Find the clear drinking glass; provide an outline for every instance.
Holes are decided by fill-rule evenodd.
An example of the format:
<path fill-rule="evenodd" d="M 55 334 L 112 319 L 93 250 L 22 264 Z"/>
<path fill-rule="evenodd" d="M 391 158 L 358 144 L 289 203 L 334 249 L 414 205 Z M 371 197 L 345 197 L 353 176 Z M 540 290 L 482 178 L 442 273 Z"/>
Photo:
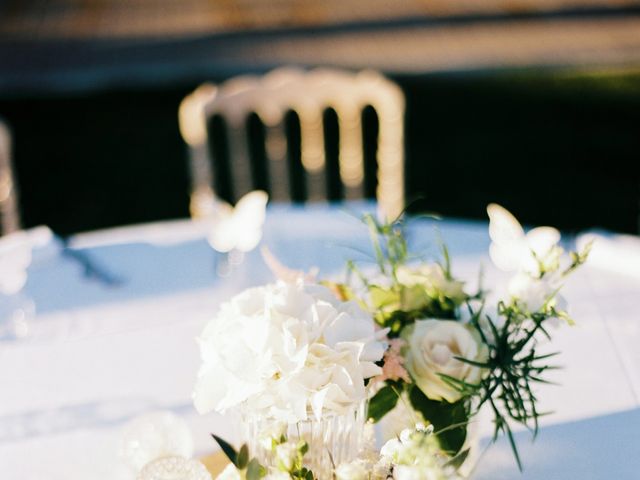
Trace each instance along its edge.
<path fill-rule="evenodd" d="M 307 420 L 293 423 L 287 423 L 247 412 L 242 414 L 243 435 L 252 456 L 257 458 L 261 464 L 267 467 L 276 465 L 271 450 L 264 447 L 269 444 L 264 440 L 284 434 L 289 441 L 296 442 L 302 438 L 310 447 L 304 457 L 304 465 L 313 471 L 315 477 L 321 479 L 332 478 L 333 467 L 342 463 L 354 461 L 358 457 L 363 445 L 366 414 L 366 404 L 363 402 L 351 407 L 344 415 L 328 414 L 317 420 L 311 412 Z"/>

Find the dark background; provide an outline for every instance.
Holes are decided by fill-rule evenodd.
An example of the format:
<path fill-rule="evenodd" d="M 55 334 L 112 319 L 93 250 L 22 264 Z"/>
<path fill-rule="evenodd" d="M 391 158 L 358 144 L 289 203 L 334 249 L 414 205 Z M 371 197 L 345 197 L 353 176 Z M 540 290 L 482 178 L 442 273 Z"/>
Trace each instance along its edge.
<path fill-rule="evenodd" d="M 483 218 L 486 203 L 493 201 L 506 205 L 527 222 L 553 224 L 570 230 L 598 226 L 627 232 L 637 232 L 640 177 L 640 74 L 631 73 L 596 76 L 552 71 L 544 73 L 459 74 L 394 77 L 406 94 L 407 190 L 408 200 L 419 199 L 415 207 L 453 216 Z M 47 223 L 55 230 L 64 233 L 188 215 L 188 180 L 186 149 L 178 131 L 177 110 L 180 100 L 199 83 L 189 82 L 179 86 L 156 89 L 115 90 L 28 98 L 20 97 L 0 99 L 0 110 L 13 129 L 16 164 L 25 226 Z"/>
<path fill-rule="evenodd" d="M 576 8 L 534 12 L 456 12 L 397 20 L 319 24 L 303 28 L 294 25 L 177 37 L 158 37 L 170 16 L 157 14 L 156 37 L 89 38 L 93 25 L 111 31 L 98 21 L 106 3 L 84 10 L 83 24 L 70 17 L 63 24 L 82 27 L 76 37 L 64 37 L 54 22 L 46 32 L 33 23 L 32 34 L 18 27 L 23 4 L 12 1 L 14 20 L 4 23 L 0 7 L 0 114 L 12 128 L 23 225 L 48 224 L 61 235 L 116 225 L 188 216 L 189 184 L 185 146 L 178 132 L 177 112 L 180 101 L 203 81 L 219 82 L 242 73 L 263 73 L 284 63 L 303 66 L 332 65 L 356 70 L 367 66 L 376 67 L 400 85 L 406 96 L 407 199 L 413 209 L 466 218 L 485 218 L 486 203 L 499 202 L 511 210 L 525 223 L 554 225 L 571 231 L 596 227 L 638 233 L 640 212 L 640 12 L 636 7 L 620 7 Z M 82 3 L 59 0 L 59 8 L 48 7 L 47 14 L 58 19 Z M 123 21 L 129 16 L 126 2 L 112 2 Z M 139 14 L 145 18 L 149 2 L 138 2 Z M 188 26 L 199 16 L 194 6 L 193 17 L 183 19 Z M 330 198 L 338 199 L 341 191 L 333 185 Z M 300 22 L 321 19 L 304 14 Z M 329 132 L 336 129 L 327 116 Z M 533 47 L 544 42 L 540 53 Z M 248 18 L 239 12 L 236 21 Z"/>

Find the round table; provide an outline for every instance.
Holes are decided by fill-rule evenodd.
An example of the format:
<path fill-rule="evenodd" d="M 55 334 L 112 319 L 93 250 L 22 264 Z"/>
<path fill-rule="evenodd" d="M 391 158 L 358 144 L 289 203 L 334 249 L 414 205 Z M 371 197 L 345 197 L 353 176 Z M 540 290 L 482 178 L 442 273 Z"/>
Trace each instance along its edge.
<path fill-rule="evenodd" d="M 123 480 L 132 477 L 118 458 L 117 446 L 122 426 L 137 415 L 154 410 L 170 410 L 184 418 L 192 430 L 199 459 L 216 451 L 210 432 L 235 440 L 233 420 L 219 415 L 198 416 L 191 403 L 191 393 L 200 358 L 195 339 L 222 300 L 247 287 L 274 279 L 256 249 L 226 278 L 216 277 L 216 262 L 221 260 L 205 240 L 207 224 L 180 220 L 75 235 L 70 244 L 119 281 L 114 284 L 84 274 L 82 264 L 55 244 L 35 253 L 25 292 L 35 303 L 38 313 L 32 324 L 38 334 L 28 341 L 0 343 L 0 470 L 2 477 L 26 480 L 67 479 Z M 528 432 L 516 432 L 524 465 L 523 479 L 637 478 L 639 451 L 636 426 L 640 424 L 640 321 L 636 315 L 640 304 L 640 278 L 588 265 L 566 284 L 565 293 L 577 326 L 562 326 L 555 332 L 552 348 L 563 352 L 558 361 L 565 367 L 552 376 L 563 385 L 540 387 L 541 408 L 556 412 L 542 420 L 543 427 L 535 443 L 528 441 Z M 369 262 L 367 230 L 354 213 L 369 208 L 365 203 L 345 206 L 269 207 L 262 242 L 285 264 L 298 270 L 319 267 L 322 278 L 342 278 L 346 259 Z M 411 246 L 432 259 L 439 255 L 438 236 L 443 238 L 451 249 L 454 273 L 474 284 L 482 262 L 487 283 L 499 291 L 508 277 L 491 266 L 487 253 L 490 242 L 485 222 L 413 220 L 407 229 Z M 491 480 L 520 478 L 507 443 L 500 441 L 485 453 L 474 478 Z M 483 436 L 491 434 L 491 424 L 480 429 Z"/>

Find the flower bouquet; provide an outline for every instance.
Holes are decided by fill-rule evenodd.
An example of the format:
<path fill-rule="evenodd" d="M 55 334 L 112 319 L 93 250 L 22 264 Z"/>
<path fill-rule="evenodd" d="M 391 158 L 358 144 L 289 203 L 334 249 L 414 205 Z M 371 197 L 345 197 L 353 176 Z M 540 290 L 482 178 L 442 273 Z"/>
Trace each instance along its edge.
<path fill-rule="evenodd" d="M 394 434 L 417 420 L 433 425 L 441 450 L 461 463 L 468 454 L 465 444 L 471 419 L 486 405 L 494 416 L 494 440 L 504 433 L 509 438 L 516 461 L 521 469 L 520 457 L 512 434 L 512 424 L 520 424 L 537 434 L 539 415 L 534 385 L 545 381 L 544 373 L 554 367 L 547 362 L 555 354 L 538 354 L 539 338 L 551 339 L 550 325 L 564 321 L 571 324 L 566 303 L 560 293 L 564 279 L 586 261 L 588 250 L 566 254 L 561 246 L 559 232 L 551 227 L 538 227 L 526 233 L 514 217 L 502 207 L 492 204 L 487 208 L 490 219 L 491 257 L 497 268 L 514 274 L 507 286 L 507 295 L 492 305 L 488 302 L 488 292 L 480 285 L 475 293 L 466 293 L 463 282 L 452 276 L 450 256 L 444 243 L 440 261 L 412 263 L 401 222 L 381 223 L 371 216 L 365 217 L 373 242 L 379 273 L 373 280 L 351 264 L 361 288 L 340 288 L 346 297 L 357 297 L 373 315 L 378 326 L 388 329 L 389 347 L 383 358 L 382 384 L 369 402 L 368 417 L 374 421 L 384 420 L 386 416 L 394 417 L 395 424 L 385 430 Z"/>
<path fill-rule="evenodd" d="M 199 412 L 237 410 L 241 416 L 246 442 L 239 451 L 215 437 L 232 462 L 222 478 L 351 479 L 452 479 L 469 454 L 467 434 L 471 420 L 485 406 L 494 414 L 495 438 L 503 434 L 509 437 L 518 466 L 520 461 L 511 426 L 518 423 L 537 433 L 539 415 L 534 384 L 544 381 L 551 354 L 537 353 L 540 338 L 552 338 L 548 326 L 561 321 L 572 323 L 560 291 L 564 279 L 586 261 L 588 250 L 564 253 L 557 230 L 545 226 L 525 233 L 515 218 L 501 206 L 489 205 L 491 257 L 498 268 L 513 272 L 505 297 L 492 303 L 481 284 L 474 293 L 466 292 L 464 283 L 453 276 L 448 249 L 443 245 L 441 258 L 432 262 L 418 261 L 409 251 L 404 231 L 405 219 L 382 223 L 372 215 L 362 217 L 370 232 L 378 271 L 364 271 L 350 261 L 348 279 L 345 283 L 313 282 L 308 276 L 277 265 L 276 272 L 287 281 L 248 290 L 224 304 L 199 339 L 203 361 L 193 398 Z M 387 422 L 385 444 L 379 452 L 374 449 L 373 422 Z"/>

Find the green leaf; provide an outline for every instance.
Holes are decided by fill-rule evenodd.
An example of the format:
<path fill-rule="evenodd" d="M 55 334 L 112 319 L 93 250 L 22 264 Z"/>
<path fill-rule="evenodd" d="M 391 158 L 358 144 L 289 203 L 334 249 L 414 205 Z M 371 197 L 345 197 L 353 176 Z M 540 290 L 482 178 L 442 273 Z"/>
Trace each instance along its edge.
<path fill-rule="evenodd" d="M 373 307 L 377 310 L 381 310 L 398 309 L 400 300 L 398 293 L 390 289 L 386 289 L 375 285 L 370 285 L 369 291 Z"/>
<path fill-rule="evenodd" d="M 299 444 L 299 450 L 301 454 L 301 455 L 305 455 L 308 451 L 309 450 L 309 446 L 307 442 L 303 440 L 301 440 Z"/>
<path fill-rule="evenodd" d="M 430 399 L 418 388 L 414 386 L 411 390 L 409 396 L 410 401 L 413 407 L 421 413 L 433 426 L 439 441 L 441 448 L 451 455 L 457 455 L 460 451 L 466 439 L 467 429 L 467 425 L 470 415 L 468 402 L 464 399 L 454 403 L 449 403 L 445 401 L 435 401 Z M 458 426 L 451 428 L 452 424 Z"/>
<path fill-rule="evenodd" d="M 265 469 L 260 464 L 258 460 L 255 458 L 248 463 L 246 475 L 246 480 L 258 480 L 263 477 L 266 473 Z"/>
<path fill-rule="evenodd" d="M 238 452 L 237 461 L 237 468 L 241 470 L 245 468 L 247 465 L 249 461 L 249 454 L 248 447 L 245 443 L 241 448 L 239 454 Z"/>
<path fill-rule="evenodd" d="M 465 449 L 449 460 L 445 465 L 447 467 L 451 467 L 457 470 L 459 469 L 467 458 L 470 451 L 470 449 Z"/>
<path fill-rule="evenodd" d="M 314 480 L 314 476 L 312 471 L 310 470 L 306 471 L 305 480 Z"/>
<path fill-rule="evenodd" d="M 399 397 L 397 389 L 392 385 L 386 385 L 377 392 L 371 399 L 368 406 L 368 418 L 373 420 L 373 422 L 377 422 L 385 416 L 390 411 L 395 407 L 398 401 Z"/>
<path fill-rule="evenodd" d="M 451 261 L 448 248 L 441 237 L 440 240 L 444 263 L 443 269 L 446 276 L 447 280 L 452 280 L 451 269 Z"/>
<path fill-rule="evenodd" d="M 231 462 L 238 468 L 238 455 L 234 448 L 228 443 L 224 440 L 214 434 L 211 434 L 214 439 L 218 444 L 223 452 Z"/>
<path fill-rule="evenodd" d="M 430 304 L 431 300 L 423 285 L 415 285 L 408 287 L 403 285 L 400 290 L 400 309 L 404 311 L 418 310 L 424 308 Z"/>
<path fill-rule="evenodd" d="M 385 256 L 382 249 L 379 236 L 380 232 L 380 228 L 374 217 L 370 214 L 366 214 L 363 218 L 364 223 L 368 226 L 370 238 L 373 246 L 376 258 L 376 261 L 380 269 L 381 273 L 385 274 Z"/>
<path fill-rule="evenodd" d="M 523 471 L 522 466 L 521 460 L 519 454 L 513 435 L 511 430 L 507 425 L 506 430 L 506 431 L 512 451 L 514 455 L 519 471 L 521 472 Z"/>

